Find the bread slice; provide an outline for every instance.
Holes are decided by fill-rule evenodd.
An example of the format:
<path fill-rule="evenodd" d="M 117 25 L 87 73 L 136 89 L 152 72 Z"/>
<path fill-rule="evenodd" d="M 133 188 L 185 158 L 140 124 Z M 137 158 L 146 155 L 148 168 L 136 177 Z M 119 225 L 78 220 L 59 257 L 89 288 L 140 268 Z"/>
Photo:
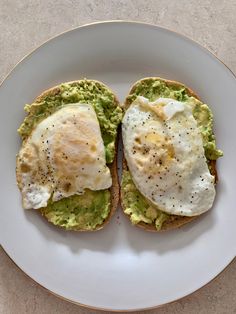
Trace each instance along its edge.
<path fill-rule="evenodd" d="M 82 229 L 73 229 L 73 231 L 96 231 L 102 229 L 110 220 L 117 208 L 119 200 L 119 184 L 117 170 L 117 155 L 118 135 L 118 131 L 117 133 L 117 137 L 115 147 L 116 147 L 115 151 L 115 155 L 114 159 L 112 163 L 108 165 L 111 173 L 112 179 L 112 185 L 109 189 L 111 195 L 111 199 L 110 210 L 109 214 L 102 224 L 96 226 L 96 228 L 92 230 Z M 55 96 L 60 93 L 60 86 L 55 86 L 45 91 L 36 98 L 33 103 L 39 103 L 49 96 Z M 108 90 L 113 94 L 115 103 L 118 106 L 120 106 L 117 96 L 106 85 L 98 81 L 92 80 L 88 80 L 86 79 L 87 82 L 90 81 L 97 83 L 101 86 L 102 86 Z M 17 157 L 16 164 L 16 177 L 18 186 L 21 191 L 22 187 L 20 183 L 20 179 L 19 174 L 17 170 L 19 166 L 19 160 Z M 82 80 L 77 80 L 79 81 L 73 81 L 65 83 L 74 86 L 72 85 L 77 84 Z M 38 209 L 40 210 L 42 215 L 47 219 L 47 218 L 44 214 L 44 210 Z M 64 227 L 57 225 L 57 227 L 59 227 L 63 229 L 65 229 Z M 25 139 L 24 137 L 23 142 Z"/>
<path fill-rule="evenodd" d="M 147 231 L 156 232 L 160 232 L 179 228 L 184 225 L 196 219 L 200 216 L 204 215 L 204 213 L 198 216 L 189 217 L 185 216 L 170 215 L 170 218 L 163 223 L 161 230 L 157 230 L 154 223 L 150 224 L 144 222 L 140 222 L 134 225 L 146 230 Z M 199 100 L 200 100 L 197 94 L 189 88 L 182 84 L 176 81 L 167 80 L 157 77 L 148 77 L 142 79 L 138 81 L 132 86 L 126 99 L 124 103 L 124 108 L 127 109 L 131 104 L 130 99 L 129 101 L 128 96 L 134 93 L 138 85 L 141 83 L 151 79 L 162 81 L 168 86 L 180 88 L 185 88 L 186 93 L 190 96 L 192 96 Z M 209 162 L 211 171 L 210 169 L 211 174 L 215 177 L 215 184 L 217 183 L 218 179 L 216 167 L 216 160 L 210 160 Z M 121 188 L 120 198 L 123 211 L 125 210 L 123 201 L 124 199 L 124 194 Z M 125 159 L 123 154 L 123 170 L 128 170 L 128 166 Z M 124 213 L 128 217 L 129 219 L 129 214 Z"/>

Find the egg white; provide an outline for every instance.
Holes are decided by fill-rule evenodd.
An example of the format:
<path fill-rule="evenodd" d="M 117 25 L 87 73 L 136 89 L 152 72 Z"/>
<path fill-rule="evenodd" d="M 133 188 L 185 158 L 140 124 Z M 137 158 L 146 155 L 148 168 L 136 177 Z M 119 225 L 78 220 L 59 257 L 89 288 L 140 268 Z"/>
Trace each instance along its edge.
<path fill-rule="evenodd" d="M 17 158 L 17 180 L 22 193 L 23 207 L 27 209 L 45 207 L 50 197 L 55 201 L 76 194 L 83 194 L 85 189 L 96 190 L 101 190 L 109 188 L 112 184 L 112 180 L 110 171 L 106 164 L 105 153 L 105 149 L 101 134 L 99 123 L 95 112 L 93 108 L 90 104 L 79 104 L 66 105 L 57 111 L 37 124 L 30 136 L 23 144 Z"/>
<path fill-rule="evenodd" d="M 214 177 L 210 174 L 204 152 L 202 138 L 196 121 L 193 116 L 191 104 L 183 103 L 167 98 L 159 98 L 154 102 L 150 102 L 146 98 L 139 96 L 129 108 L 126 112 L 122 122 L 122 132 L 125 157 L 134 183 L 139 191 L 153 204 L 163 211 L 171 214 L 183 216 L 193 216 L 201 214 L 211 208 L 215 197 Z"/>

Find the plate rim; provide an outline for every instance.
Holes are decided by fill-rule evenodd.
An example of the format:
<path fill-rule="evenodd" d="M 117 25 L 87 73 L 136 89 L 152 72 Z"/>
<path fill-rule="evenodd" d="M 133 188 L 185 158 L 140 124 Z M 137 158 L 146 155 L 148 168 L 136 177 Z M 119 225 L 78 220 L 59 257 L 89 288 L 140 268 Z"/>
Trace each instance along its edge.
<path fill-rule="evenodd" d="M 145 307 L 143 308 L 123 310 L 99 307 L 96 307 L 78 302 L 71 300 L 52 291 L 47 288 L 41 284 L 39 283 L 31 277 L 23 270 L 16 263 L 8 254 L 1 245 L 0 246 L 3 250 L 4 253 L 11 261 L 21 272 L 27 278 L 33 282 L 42 289 L 49 294 L 53 295 L 63 301 L 82 307 L 82 308 L 94 310 L 106 312 L 109 311 L 115 313 L 134 313 L 138 311 L 145 311 L 152 310 L 164 307 L 164 306 L 172 304 L 178 301 L 183 300 L 188 297 L 191 296 L 205 287 L 209 285 L 213 282 L 216 281 L 225 270 L 232 265 L 236 257 L 235 257 L 213 278 L 208 282 L 196 290 L 184 296 L 168 302 L 158 305 L 150 307 Z"/>
<path fill-rule="evenodd" d="M 53 36 L 46 40 L 26 54 L 12 67 L 4 77 L 0 83 L 0 89 L 4 84 L 7 80 L 10 75 L 14 72 L 15 68 L 23 62 L 36 51 L 43 46 L 48 44 L 52 40 L 71 32 L 75 31 L 79 29 L 98 25 L 103 24 L 127 24 L 147 26 L 154 28 L 160 29 L 167 32 L 172 33 L 194 44 L 209 54 L 220 62 L 232 75 L 236 80 L 236 75 L 217 55 L 201 44 L 197 41 L 188 36 L 174 30 L 170 28 L 161 26 L 162 25 L 146 22 L 141 21 L 125 20 L 119 19 L 117 20 L 106 20 L 88 23 L 83 24 L 79 26 L 74 27 L 59 33 L 57 35 Z M 110 311 L 116 313 L 120 313 L 141 311 L 157 309 L 184 299 L 187 297 L 192 295 L 203 288 L 210 284 L 218 278 L 236 259 L 234 256 L 225 267 L 214 277 L 210 281 L 206 283 L 202 286 L 188 294 L 171 301 L 158 305 L 154 306 L 135 309 L 122 310 L 116 309 L 107 308 L 99 307 L 95 307 L 91 305 L 81 303 L 77 301 L 74 301 L 52 291 L 41 284 L 34 279 L 23 270 L 11 257 L 7 252 L 3 245 L 0 242 L 0 246 L 5 254 L 21 272 L 38 286 L 42 288 L 46 292 L 51 294 L 62 300 L 82 307 L 88 309 L 104 311 Z"/>

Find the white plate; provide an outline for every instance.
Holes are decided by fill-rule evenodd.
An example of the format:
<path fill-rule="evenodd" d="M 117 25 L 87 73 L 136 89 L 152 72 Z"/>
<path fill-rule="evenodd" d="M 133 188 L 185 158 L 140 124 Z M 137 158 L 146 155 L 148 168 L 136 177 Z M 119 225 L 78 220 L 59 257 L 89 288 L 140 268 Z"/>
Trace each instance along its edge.
<path fill-rule="evenodd" d="M 235 162 L 236 150 L 235 140 L 236 130 L 236 80 L 232 73 L 217 59 L 209 52 L 194 42 L 173 32 L 154 26 L 136 23 L 122 22 L 110 22 L 90 25 L 67 32 L 51 40 L 33 52 L 16 66 L 0 88 L 0 137 L 1 141 L 0 168 L 1 207 L 0 212 L 0 239 L 3 248 L 16 264 L 33 279 L 52 292 L 69 300 L 93 307 L 114 310 L 132 310 L 157 306 L 183 297 L 202 287 L 226 267 L 235 256 L 236 246 L 235 176 L 236 172 Z M 217 198 L 213 209 L 205 216 L 179 230 L 161 234 L 153 234 L 134 227 L 118 212 L 106 228 L 96 233 L 78 233 L 62 231 L 48 224 L 35 211 L 24 211 L 21 207 L 20 195 L 15 182 L 15 157 L 20 145 L 20 140 L 16 130 L 24 118 L 23 105 L 31 101 L 44 90 L 61 82 L 75 80 L 85 77 L 103 81 L 115 90 L 122 102 L 132 83 L 145 76 L 158 76 L 183 82 L 196 91 L 203 101 L 210 104 L 214 113 L 217 144 L 226 154 L 218 161 L 219 182 L 217 189 Z"/>

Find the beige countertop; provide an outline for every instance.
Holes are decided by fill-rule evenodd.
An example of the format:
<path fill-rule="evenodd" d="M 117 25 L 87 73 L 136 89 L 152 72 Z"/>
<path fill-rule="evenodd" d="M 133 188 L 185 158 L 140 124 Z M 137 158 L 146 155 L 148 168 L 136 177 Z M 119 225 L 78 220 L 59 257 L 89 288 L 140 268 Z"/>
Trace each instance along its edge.
<path fill-rule="evenodd" d="M 225 1 L 217 0 L 213 1 L 205 0 L 161 0 L 157 1 L 153 0 L 148 1 L 136 0 L 131 1 L 99 0 L 61 0 L 57 1 L 47 0 L 0 0 L 0 63 L 1 67 L 0 76 L 0 82 L 20 59 L 46 40 L 62 32 L 83 24 L 98 21 L 116 19 L 125 19 L 152 23 L 163 26 L 184 34 L 199 42 L 214 53 L 236 74 L 236 0 Z M 90 313 L 94 312 L 66 302 L 50 294 L 24 275 L 13 263 L 0 248 L 0 313 L 8 314 L 13 313 L 36 313 L 40 314 L 67 313 Z M 236 259 L 231 265 L 212 282 L 193 294 L 179 301 L 158 309 L 149 311 L 144 313 L 177 314 L 202 313 L 236 313 Z"/>

